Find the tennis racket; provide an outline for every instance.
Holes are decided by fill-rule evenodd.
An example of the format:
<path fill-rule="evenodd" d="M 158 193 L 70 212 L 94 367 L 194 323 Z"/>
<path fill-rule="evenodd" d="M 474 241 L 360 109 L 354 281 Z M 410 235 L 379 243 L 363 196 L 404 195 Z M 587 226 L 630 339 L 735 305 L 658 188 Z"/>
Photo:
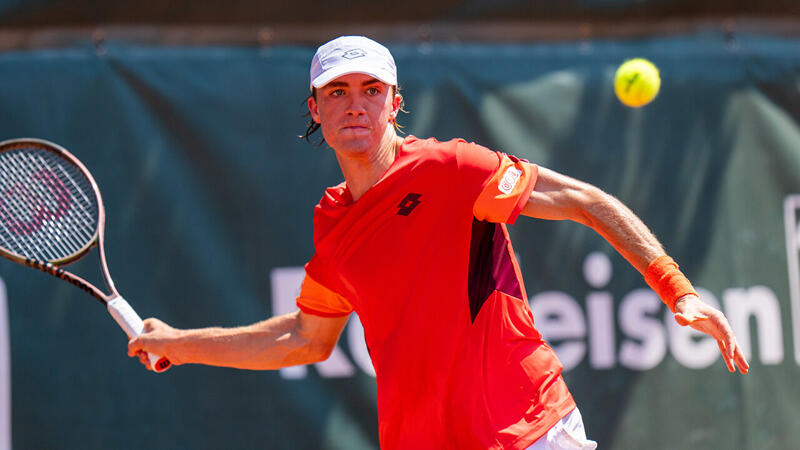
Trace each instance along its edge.
<path fill-rule="evenodd" d="M 104 304 L 111 315 L 131 339 L 143 333 L 143 322 L 124 298 L 120 296 L 109 274 L 104 247 L 105 211 L 97 184 L 89 172 L 79 160 L 59 145 L 41 139 L 23 138 L 0 142 L 0 254 L 10 260 L 42 271 L 69 282 L 85 291 Z M 82 278 L 62 268 L 86 255 L 94 245 L 98 247 L 102 274 L 109 293 L 105 293 Z M 155 372 L 164 372 L 172 363 L 166 358 L 151 354 L 147 356 Z"/>

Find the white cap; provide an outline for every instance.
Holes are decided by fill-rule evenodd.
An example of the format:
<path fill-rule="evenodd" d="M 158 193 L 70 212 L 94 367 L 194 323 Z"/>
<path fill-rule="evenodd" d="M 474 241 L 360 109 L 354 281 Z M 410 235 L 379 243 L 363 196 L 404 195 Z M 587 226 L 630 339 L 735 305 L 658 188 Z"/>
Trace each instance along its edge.
<path fill-rule="evenodd" d="M 397 74 L 394 60 L 388 49 L 382 45 L 368 38 L 361 36 L 343 36 L 330 41 L 319 47 L 312 60 L 310 71 L 310 88 L 320 88 L 339 76 L 352 73 L 363 73 L 374 77 L 385 83 L 393 86 L 397 86 Z"/>

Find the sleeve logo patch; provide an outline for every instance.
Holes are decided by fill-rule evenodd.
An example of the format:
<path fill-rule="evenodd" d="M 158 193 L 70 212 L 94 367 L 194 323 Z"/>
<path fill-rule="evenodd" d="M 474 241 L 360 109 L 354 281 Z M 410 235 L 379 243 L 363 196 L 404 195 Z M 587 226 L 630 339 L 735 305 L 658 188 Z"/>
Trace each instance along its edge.
<path fill-rule="evenodd" d="M 514 188 L 517 184 L 521 176 L 522 171 L 512 166 L 507 169 L 500 182 L 497 188 L 502 192 L 507 195 L 511 193 Z"/>

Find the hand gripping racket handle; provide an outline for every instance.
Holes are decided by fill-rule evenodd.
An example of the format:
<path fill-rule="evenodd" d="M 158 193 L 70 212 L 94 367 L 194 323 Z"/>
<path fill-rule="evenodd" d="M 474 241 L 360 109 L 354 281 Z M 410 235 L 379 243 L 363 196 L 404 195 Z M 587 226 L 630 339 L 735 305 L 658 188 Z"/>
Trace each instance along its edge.
<path fill-rule="evenodd" d="M 107 309 L 111 315 L 125 332 L 130 339 L 137 337 L 142 334 L 144 328 L 142 320 L 124 298 L 118 296 L 107 302 Z M 165 371 L 171 366 L 171 362 L 167 358 L 152 354 L 148 354 L 150 364 L 154 371 L 159 373 Z"/>

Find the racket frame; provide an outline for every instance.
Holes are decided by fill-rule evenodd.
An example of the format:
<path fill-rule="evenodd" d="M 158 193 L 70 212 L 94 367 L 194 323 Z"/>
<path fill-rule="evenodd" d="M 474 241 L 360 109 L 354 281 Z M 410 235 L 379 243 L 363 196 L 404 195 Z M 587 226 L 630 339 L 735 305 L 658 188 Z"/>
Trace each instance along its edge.
<path fill-rule="evenodd" d="M 64 280 L 80 288 L 91 295 L 105 305 L 112 299 L 120 296 L 111 278 L 107 263 L 104 246 L 105 210 L 100 191 L 95 179 L 79 159 L 64 148 L 52 142 L 35 138 L 17 138 L 0 142 L 0 153 L 21 148 L 28 148 L 32 146 L 54 153 L 76 167 L 91 185 L 98 211 L 96 228 L 93 237 L 79 250 L 62 258 L 49 261 L 40 261 L 17 254 L 0 247 L 0 254 L 10 260 L 26 266 L 34 268 Z M 82 258 L 95 246 L 98 246 L 101 271 L 106 286 L 110 291 L 109 295 L 81 277 L 62 268 Z"/>

